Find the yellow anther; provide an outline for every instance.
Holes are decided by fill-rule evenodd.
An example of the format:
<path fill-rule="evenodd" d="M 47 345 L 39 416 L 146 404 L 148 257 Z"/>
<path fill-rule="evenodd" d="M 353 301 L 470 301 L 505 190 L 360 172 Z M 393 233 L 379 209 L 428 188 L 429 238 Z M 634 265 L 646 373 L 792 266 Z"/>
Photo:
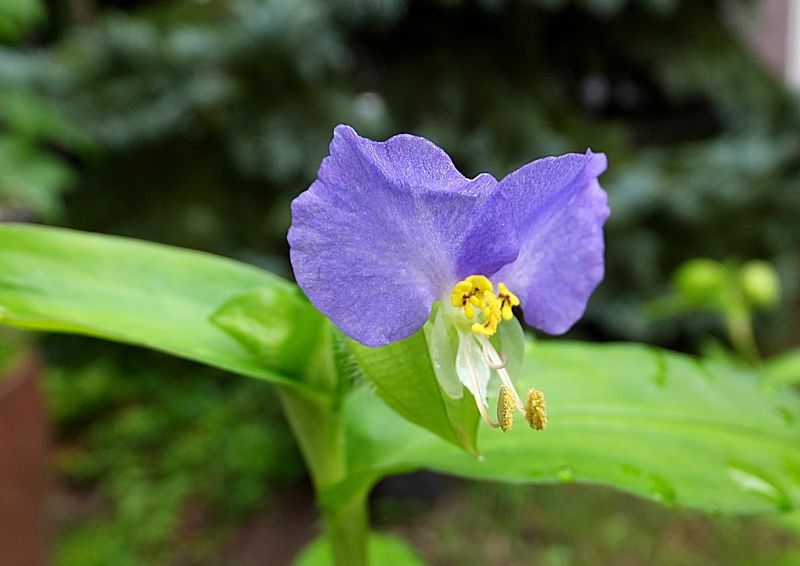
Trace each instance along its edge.
<path fill-rule="evenodd" d="M 461 281 L 455 285 L 450 296 L 452 306 L 458 308 L 463 307 L 470 300 L 472 285 L 466 281 Z"/>
<path fill-rule="evenodd" d="M 481 294 L 486 291 L 494 291 L 494 287 L 490 280 L 486 277 L 482 275 L 471 275 L 464 280 L 468 282 L 474 287 L 475 294 Z"/>
<path fill-rule="evenodd" d="M 466 316 L 470 320 L 474 318 L 474 311 L 470 302 L 468 302 L 463 305 L 463 309 Z"/>
<path fill-rule="evenodd" d="M 536 430 L 544 430 L 547 424 L 547 415 L 544 394 L 540 391 L 536 389 L 529 389 L 525 407 L 525 416 L 531 427 Z"/>
<path fill-rule="evenodd" d="M 498 295 L 501 302 L 501 310 L 503 319 L 507 321 L 513 318 L 512 308 L 520 304 L 519 298 L 512 292 L 508 288 L 503 282 L 498 284 Z"/>
<path fill-rule="evenodd" d="M 468 302 L 478 308 L 483 309 L 485 306 L 485 302 L 482 293 L 478 294 L 473 294 L 470 298 Z"/>
<path fill-rule="evenodd" d="M 502 385 L 500 389 L 497 406 L 497 417 L 501 428 L 505 433 L 512 428 L 513 424 L 514 399 L 512 393 L 506 385 Z"/>

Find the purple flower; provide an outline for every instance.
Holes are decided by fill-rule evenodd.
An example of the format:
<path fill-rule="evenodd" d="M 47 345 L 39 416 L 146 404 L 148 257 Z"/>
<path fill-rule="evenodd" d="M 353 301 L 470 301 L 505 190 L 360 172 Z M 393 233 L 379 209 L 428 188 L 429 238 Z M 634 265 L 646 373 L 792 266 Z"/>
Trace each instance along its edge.
<path fill-rule="evenodd" d="M 461 175 L 445 152 L 424 138 L 401 133 L 382 143 L 360 137 L 351 127 L 340 125 L 335 130 L 329 156 L 323 160 L 316 181 L 292 203 L 292 224 L 288 237 L 296 280 L 314 305 L 347 335 L 368 346 L 382 346 L 412 335 L 428 321 L 433 303 L 438 300 L 459 329 L 468 328 L 474 336 L 471 341 L 483 347 L 484 359 L 492 370 L 500 361 L 484 348 L 500 323 L 511 318 L 511 306 L 521 305 L 526 323 L 554 335 L 567 331 L 583 314 L 589 297 L 604 275 L 602 227 L 609 213 L 605 195 L 596 178 L 606 169 L 606 157 L 590 152 L 544 158 L 525 165 L 499 181 L 485 172 L 470 180 Z M 460 376 L 473 395 L 485 399 L 485 383 Z"/>

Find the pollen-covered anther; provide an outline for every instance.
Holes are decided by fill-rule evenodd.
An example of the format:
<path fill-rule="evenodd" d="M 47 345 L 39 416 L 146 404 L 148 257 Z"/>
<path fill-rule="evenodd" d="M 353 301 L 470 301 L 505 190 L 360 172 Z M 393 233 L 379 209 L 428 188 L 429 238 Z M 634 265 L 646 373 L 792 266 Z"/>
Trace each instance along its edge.
<path fill-rule="evenodd" d="M 497 416 L 500 427 L 505 433 L 513 427 L 514 398 L 512 393 L 506 385 L 502 385 L 500 389 L 497 405 Z"/>
<path fill-rule="evenodd" d="M 545 399 L 543 393 L 536 389 L 530 389 L 527 396 L 525 408 L 525 416 L 531 427 L 536 430 L 544 430 L 547 424 L 547 416 Z"/>

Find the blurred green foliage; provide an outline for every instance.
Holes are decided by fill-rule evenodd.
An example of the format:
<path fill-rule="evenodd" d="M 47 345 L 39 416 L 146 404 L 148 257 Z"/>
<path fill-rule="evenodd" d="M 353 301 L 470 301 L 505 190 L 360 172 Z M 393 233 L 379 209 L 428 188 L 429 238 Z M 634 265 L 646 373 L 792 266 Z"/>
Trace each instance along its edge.
<path fill-rule="evenodd" d="M 562 566 L 584 564 L 649 564 L 656 566 L 699 564 L 751 565 L 766 564 L 788 566 L 797 564 L 800 557 L 797 517 L 790 514 L 775 519 L 754 517 L 714 517 L 690 511 L 670 509 L 594 486 L 522 486 L 471 483 L 446 492 L 432 508 L 429 502 L 419 499 L 399 499 L 387 494 L 378 497 L 374 506 L 376 523 L 412 540 L 414 545 L 431 564 L 454 564 L 489 566 L 509 564 L 535 564 L 545 566 Z"/>
<path fill-rule="evenodd" d="M 248 514 L 270 505 L 273 493 L 302 475 L 302 463 L 281 417 L 278 403 L 269 387 L 261 381 L 232 379 L 208 368 L 193 366 L 190 371 L 179 362 L 151 359 L 139 352 L 135 359 L 126 360 L 125 356 L 104 357 L 88 365 L 67 359 L 48 371 L 43 383 L 53 418 L 60 432 L 56 461 L 76 501 L 64 506 L 62 522 L 65 526 L 54 554 L 54 563 L 63 565 L 213 563 L 215 554 L 235 524 Z"/>
<path fill-rule="evenodd" d="M 11 376 L 9 371 L 14 369 L 14 364 L 20 361 L 20 355 L 24 347 L 29 341 L 25 333 L 3 327 L 0 331 L 0 382 L 4 379 Z"/>
<path fill-rule="evenodd" d="M 41 0 L 0 0 L 0 42 L 12 42 L 17 40 L 24 36 L 28 31 L 42 23 L 46 16 L 45 8 Z"/>
<path fill-rule="evenodd" d="M 87 140 L 81 139 L 78 128 L 73 126 L 49 105 L 48 100 L 23 84 L 19 84 L 8 76 L 24 70 L 27 64 L 11 56 L 11 52 L 3 49 L 2 44 L 16 42 L 42 23 L 45 17 L 45 9 L 39 0 L 0 0 L 0 66 L 4 67 L 0 81 L 0 221 L 12 219 L 27 219 L 31 213 L 53 221 L 61 210 L 60 194 L 73 181 L 73 171 L 64 158 L 56 154 L 51 145 L 78 150 Z"/>
<path fill-rule="evenodd" d="M 761 360 L 753 329 L 753 317 L 759 311 L 774 309 L 780 303 L 781 285 L 775 268 L 768 262 L 761 260 L 751 260 L 741 264 L 733 259 L 723 262 L 705 258 L 694 258 L 680 265 L 673 276 L 674 292 L 654 300 L 646 305 L 645 310 L 654 320 L 677 315 L 694 315 L 702 313 L 715 313 L 725 324 L 729 342 L 741 360 L 751 364 L 758 364 Z"/>

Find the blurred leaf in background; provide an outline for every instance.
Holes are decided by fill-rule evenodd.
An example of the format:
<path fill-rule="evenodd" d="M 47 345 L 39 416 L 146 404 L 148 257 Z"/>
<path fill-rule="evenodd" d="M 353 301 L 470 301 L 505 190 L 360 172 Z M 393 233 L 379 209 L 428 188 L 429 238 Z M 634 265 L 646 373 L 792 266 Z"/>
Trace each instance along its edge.
<path fill-rule="evenodd" d="M 55 109 L 46 98 L 36 93 L 27 77 L 29 64 L 23 52 L 18 53 L 2 45 L 20 42 L 34 30 L 43 27 L 47 14 L 44 4 L 38 0 L 0 0 L 0 106 L 0 220 L 37 218 L 54 221 L 62 211 L 61 194 L 75 179 L 73 170 L 64 154 L 65 150 L 85 145 L 87 139 Z"/>
<path fill-rule="evenodd" d="M 47 105 L 46 101 L 33 94 L 17 88 L 0 88 L 0 181 L 0 220 L 34 218 L 55 220 L 62 211 L 61 193 L 75 181 L 74 171 L 63 155 L 59 157 L 56 147 L 67 147 L 78 142 L 79 136 L 74 129 Z"/>
<path fill-rule="evenodd" d="M 40 26 L 46 18 L 46 10 L 42 0 L 0 0 L 0 43 L 9 43 L 14 42 L 22 38 L 34 28 Z"/>
<path fill-rule="evenodd" d="M 671 293 L 647 303 L 644 310 L 654 321 L 678 315 L 692 316 L 711 312 L 718 317 L 720 325 L 724 325 L 729 342 L 741 362 L 756 365 L 762 361 L 753 327 L 754 317 L 761 311 L 774 309 L 781 303 L 781 284 L 774 266 L 764 260 L 752 260 L 742 263 L 732 259 L 723 262 L 705 258 L 695 258 L 681 264 L 672 277 L 673 289 Z"/>

